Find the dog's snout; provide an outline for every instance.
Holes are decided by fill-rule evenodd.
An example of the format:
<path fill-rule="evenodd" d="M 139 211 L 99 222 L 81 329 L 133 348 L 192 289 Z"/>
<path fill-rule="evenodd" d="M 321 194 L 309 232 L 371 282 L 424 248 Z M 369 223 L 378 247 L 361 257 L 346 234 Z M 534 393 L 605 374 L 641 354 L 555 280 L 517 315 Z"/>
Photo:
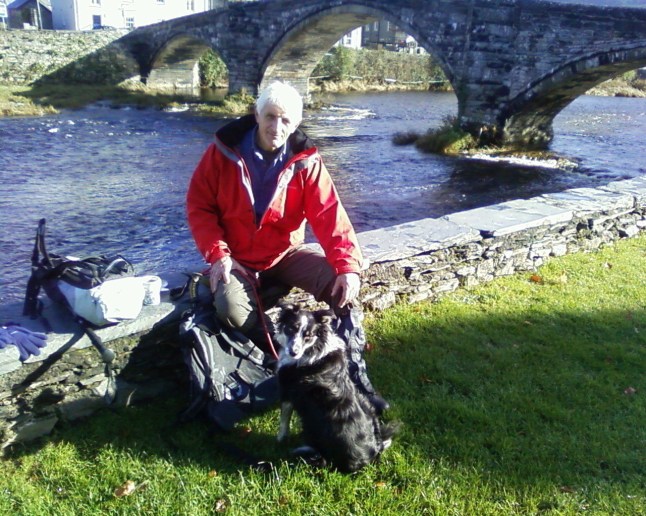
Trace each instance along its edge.
<path fill-rule="evenodd" d="M 292 344 L 289 348 L 289 352 L 292 357 L 296 357 L 300 354 L 301 346 L 299 343 L 292 343 Z"/>

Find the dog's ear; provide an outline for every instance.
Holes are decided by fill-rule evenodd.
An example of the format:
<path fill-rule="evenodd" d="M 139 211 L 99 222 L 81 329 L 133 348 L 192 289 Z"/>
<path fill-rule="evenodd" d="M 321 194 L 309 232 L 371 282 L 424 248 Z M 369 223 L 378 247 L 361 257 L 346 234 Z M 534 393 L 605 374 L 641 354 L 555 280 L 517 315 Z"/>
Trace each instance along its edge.
<path fill-rule="evenodd" d="M 279 304 L 280 312 L 278 316 L 278 321 L 282 323 L 288 318 L 290 314 L 297 314 L 301 307 L 297 304 L 280 302 Z"/>
<path fill-rule="evenodd" d="M 332 310 L 316 310 L 313 315 L 316 321 L 321 324 L 329 325 L 336 317 Z"/>

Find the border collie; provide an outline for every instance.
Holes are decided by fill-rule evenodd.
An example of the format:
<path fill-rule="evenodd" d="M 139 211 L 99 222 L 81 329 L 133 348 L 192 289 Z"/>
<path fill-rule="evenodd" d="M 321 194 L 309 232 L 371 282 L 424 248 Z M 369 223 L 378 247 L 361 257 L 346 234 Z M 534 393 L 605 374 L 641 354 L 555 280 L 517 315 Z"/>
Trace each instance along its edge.
<path fill-rule="evenodd" d="M 334 315 L 332 311 L 322 310 L 311 312 L 293 304 L 282 305 L 278 319 L 276 339 L 281 346 L 277 370 L 281 401 L 281 411 L 278 441 L 283 442 L 288 436 L 291 417 L 294 409 L 300 417 L 306 446 L 295 449 L 294 454 L 305 456 L 321 455 L 323 465 L 329 464 L 344 472 L 354 472 L 374 461 L 391 443 L 397 426 L 392 423 L 382 425 L 371 402 L 355 385 L 349 376 L 346 345 L 334 332 L 332 325 Z"/>

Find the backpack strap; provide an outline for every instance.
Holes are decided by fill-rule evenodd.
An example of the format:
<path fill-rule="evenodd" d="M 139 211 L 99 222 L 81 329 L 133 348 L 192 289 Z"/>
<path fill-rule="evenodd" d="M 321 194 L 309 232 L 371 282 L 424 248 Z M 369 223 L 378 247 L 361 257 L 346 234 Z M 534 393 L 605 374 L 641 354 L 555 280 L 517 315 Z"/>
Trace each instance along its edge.
<path fill-rule="evenodd" d="M 42 218 L 39 222 L 37 229 L 31 260 L 32 271 L 28 281 L 23 309 L 23 315 L 35 319 L 42 313 L 43 303 L 39 301 L 38 297 L 43 281 L 43 264 L 51 266 L 51 260 L 47 252 L 44 238 L 46 230 L 46 219 Z M 41 263 L 40 255 L 43 255 L 43 263 Z"/>
<path fill-rule="evenodd" d="M 106 404 L 111 404 L 114 400 L 116 396 L 116 382 L 113 369 L 113 362 L 117 354 L 111 349 L 106 347 L 102 340 L 90 326 L 90 324 L 81 317 L 75 317 L 76 322 L 80 325 L 84 332 L 88 337 L 94 347 L 98 350 L 105 365 L 104 371 L 107 381 L 107 386 L 106 391 L 103 397 Z"/>

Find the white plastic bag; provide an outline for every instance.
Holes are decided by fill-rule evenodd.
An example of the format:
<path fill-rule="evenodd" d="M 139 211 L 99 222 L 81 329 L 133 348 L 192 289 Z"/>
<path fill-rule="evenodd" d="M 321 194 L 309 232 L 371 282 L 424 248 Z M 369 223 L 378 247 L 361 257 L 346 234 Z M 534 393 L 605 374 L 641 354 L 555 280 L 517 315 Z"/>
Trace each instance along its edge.
<path fill-rule="evenodd" d="M 137 318 L 142 308 L 145 294 L 145 290 L 141 278 L 137 277 L 126 277 L 106 281 L 92 289 L 83 289 L 75 287 L 63 281 L 58 281 L 58 286 L 61 292 L 65 297 L 74 313 L 91 323 L 99 326 Z"/>

